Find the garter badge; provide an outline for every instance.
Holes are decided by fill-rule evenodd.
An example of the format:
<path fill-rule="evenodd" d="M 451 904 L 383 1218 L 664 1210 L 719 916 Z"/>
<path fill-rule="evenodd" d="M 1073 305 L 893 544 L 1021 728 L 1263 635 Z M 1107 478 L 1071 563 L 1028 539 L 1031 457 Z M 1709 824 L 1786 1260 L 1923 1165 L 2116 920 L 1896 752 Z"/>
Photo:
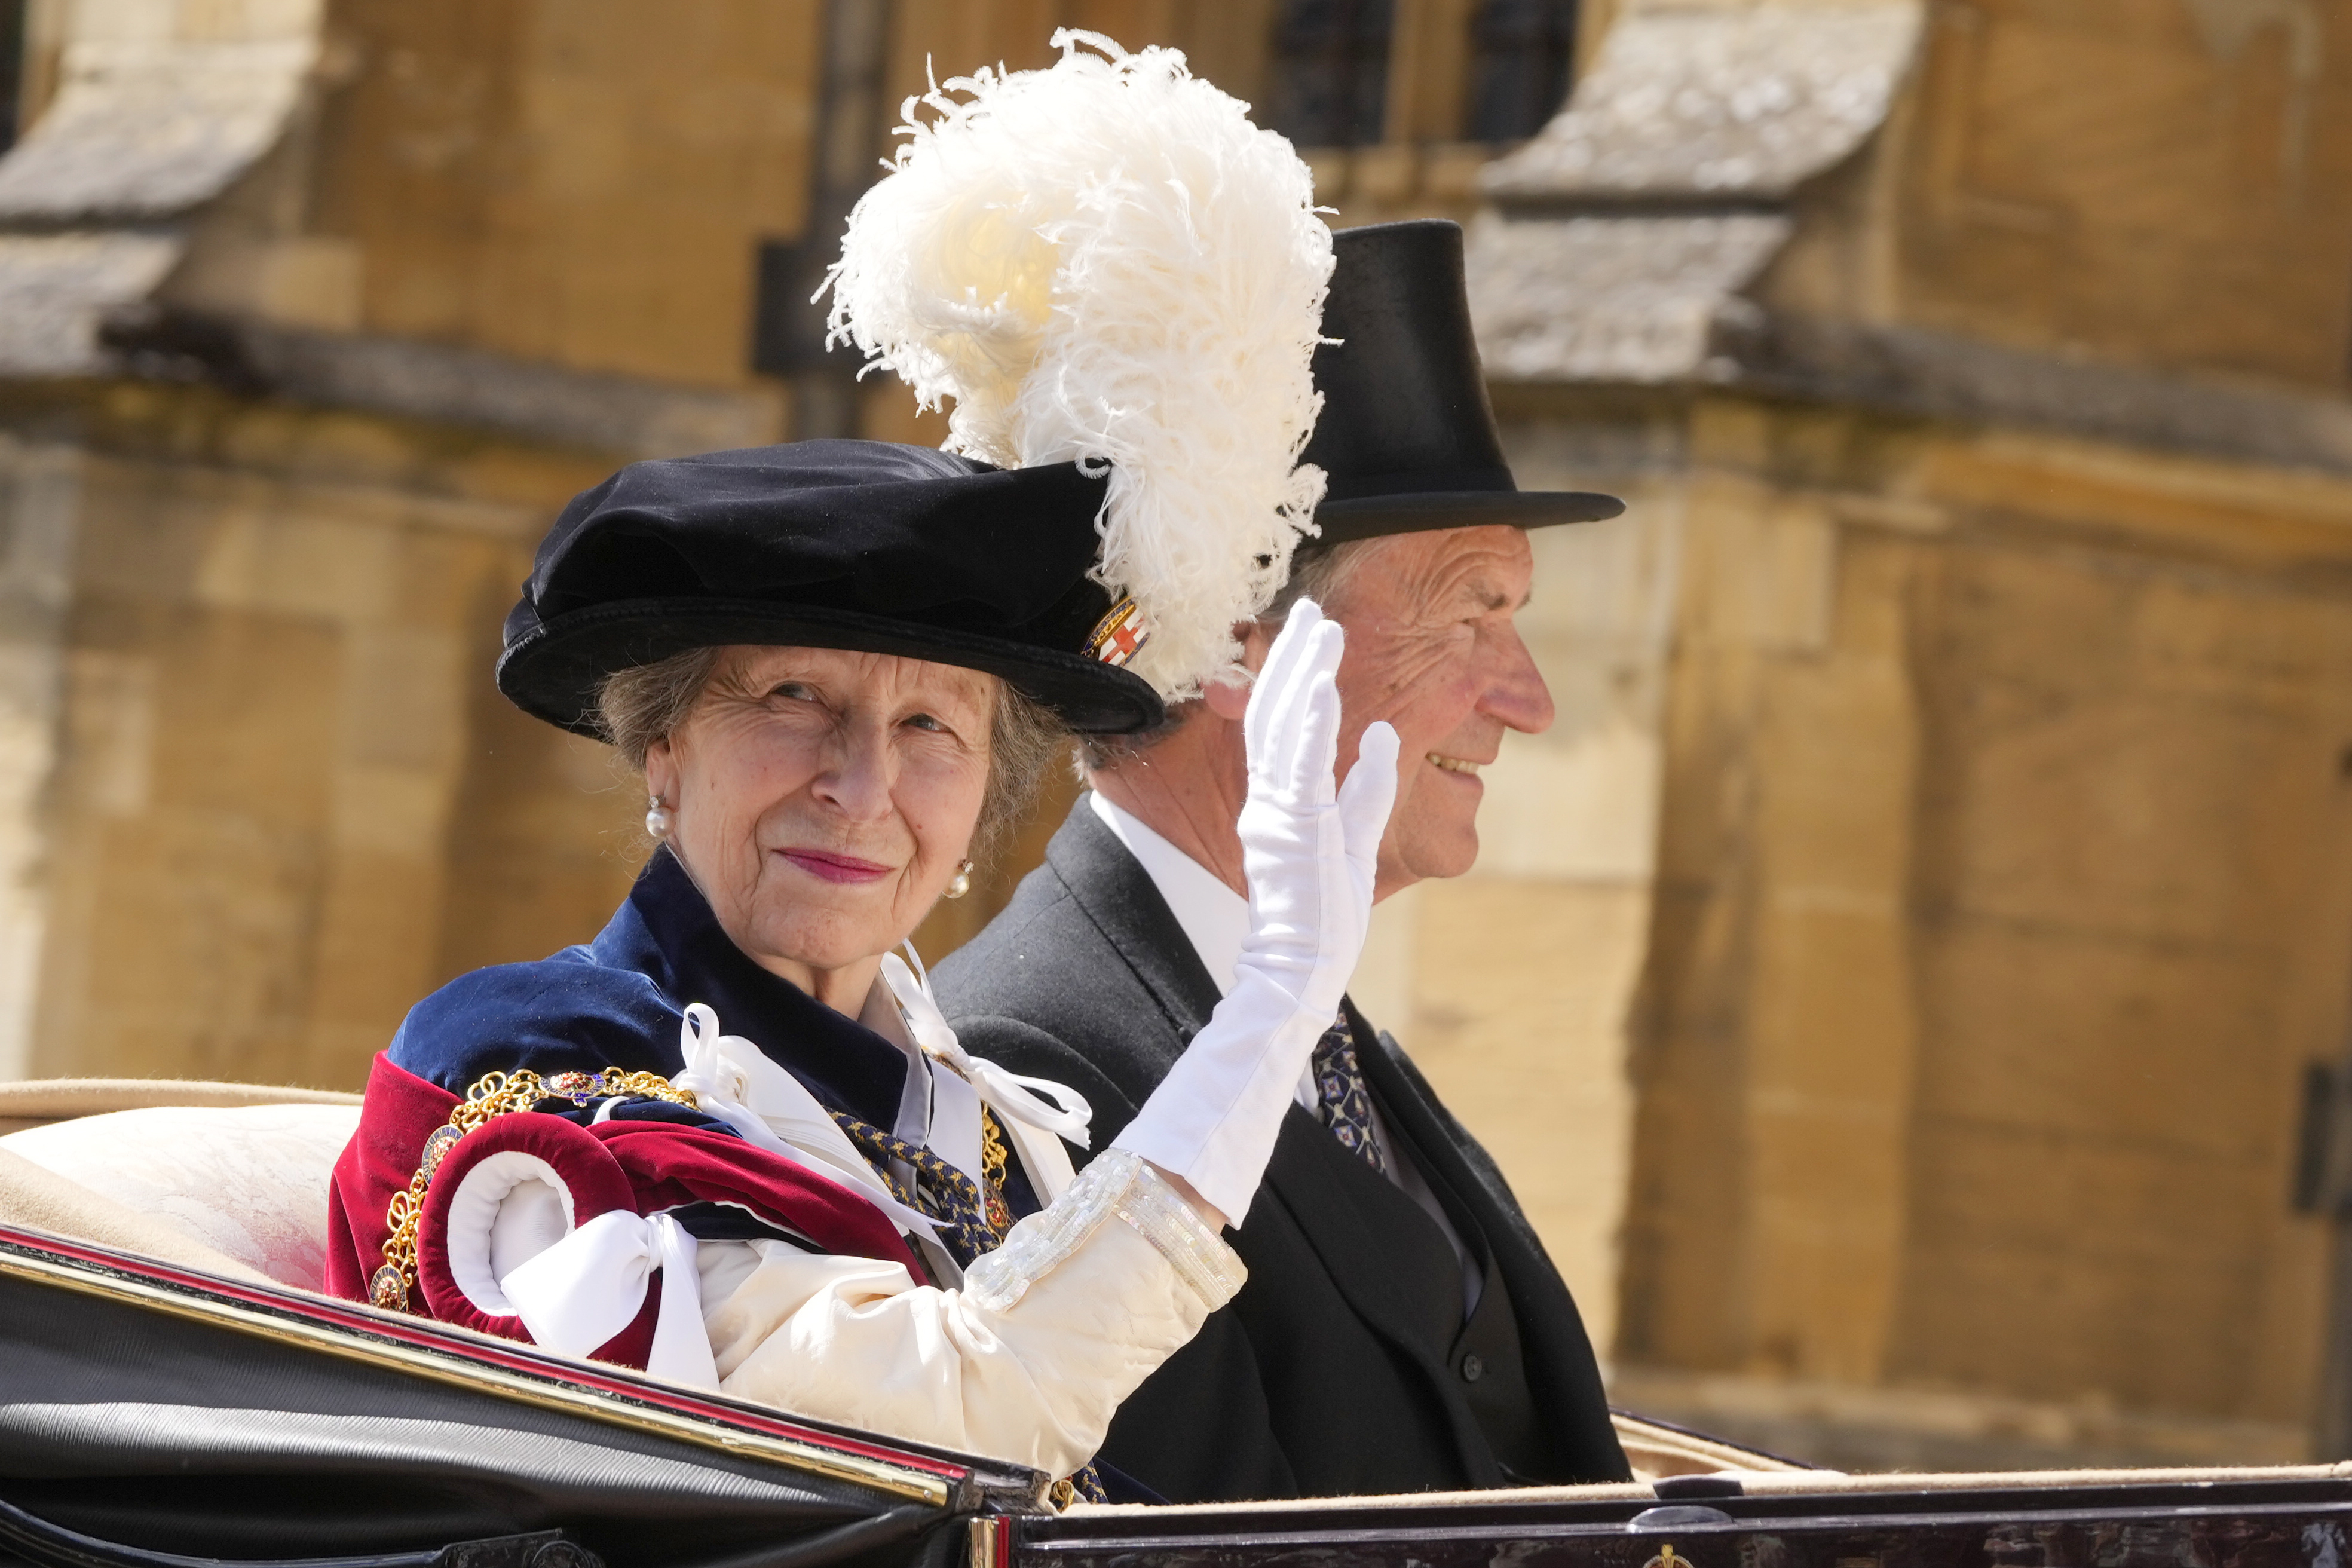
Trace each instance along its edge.
<path fill-rule="evenodd" d="M 429 1181 L 448 1152 L 462 1137 L 462 1131 L 455 1126 L 444 1125 L 434 1132 L 427 1140 L 423 1149 L 420 1163 L 422 1172 Z"/>
<path fill-rule="evenodd" d="M 577 1070 L 557 1072 L 543 1080 L 546 1089 L 551 1096 L 572 1099 L 576 1106 L 583 1106 L 588 1099 L 593 1096 L 600 1086 L 597 1076 Z"/>
<path fill-rule="evenodd" d="M 1088 650 L 1096 659 L 1118 668 L 1129 663 L 1147 642 L 1150 635 L 1136 600 L 1128 596 L 1116 605 L 1093 629 L 1088 640 Z"/>
<path fill-rule="evenodd" d="M 381 1310 L 391 1311 L 405 1311 L 408 1306 L 409 1288 L 405 1278 L 397 1267 L 388 1264 L 376 1270 L 371 1280 L 370 1296 L 372 1304 Z"/>

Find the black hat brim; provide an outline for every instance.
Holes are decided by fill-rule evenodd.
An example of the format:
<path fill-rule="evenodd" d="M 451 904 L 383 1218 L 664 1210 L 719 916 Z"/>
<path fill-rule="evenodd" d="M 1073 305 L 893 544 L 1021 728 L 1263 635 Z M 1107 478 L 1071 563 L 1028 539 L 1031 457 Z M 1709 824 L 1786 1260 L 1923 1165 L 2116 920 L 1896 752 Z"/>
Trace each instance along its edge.
<path fill-rule="evenodd" d="M 1495 525 L 1526 529 L 1610 520 L 1625 510 L 1622 500 L 1599 492 L 1486 490 L 1389 494 L 1325 501 L 1315 511 L 1319 532 L 1313 542 L 1328 545 L 1393 534 Z"/>
<path fill-rule="evenodd" d="M 903 622 L 838 608 L 695 597 L 617 601 L 583 607 L 524 630 L 508 645 L 498 664 L 499 690 L 530 715 L 578 734 L 603 739 L 597 715 L 597 695 L 607 676 L 698 647 L 732 645 L 814 647 L 892 655 L 962 667 L 999 676 L 1081 733 L 1124 735 L 1153 727 L 1165 716 L 1161 699 L 1140 676 L 1087 657 L 948 629 L 911 627 Z"/>

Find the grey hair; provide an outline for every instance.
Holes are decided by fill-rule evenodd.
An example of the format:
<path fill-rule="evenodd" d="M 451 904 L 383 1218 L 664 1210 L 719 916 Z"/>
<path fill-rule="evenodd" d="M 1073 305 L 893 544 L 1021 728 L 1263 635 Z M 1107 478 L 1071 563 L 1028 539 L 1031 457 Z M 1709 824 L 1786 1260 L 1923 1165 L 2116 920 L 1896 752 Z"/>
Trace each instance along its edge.
<path fill-rule="evenodd" d="M 1343 542 L 1328 547 L 1310 542 L 1297 551 L 1289 579 L 1255 619 L 1262 627 L 1277 628 L 1299 598 L 1309 598 L 1326 606 L 1362 568 L 1381 540 L 1375 538 Z M 1082 783 L 1089 773 L 1139 756 L 1181 728 L 1193 708 L 1190 702 L 1171 707 L 1160 723 L 1148 730 L 1125 735 L 1076 737 L 1075 764 Z"/>
<path fill-rule="evenodd" d="M 1311 598 L 1327 608 L 1375 554 L 1389 535 L 1345 542 L 1327 546 L 1310 542 L 1298 552 L 1289 579 L 1257 618 L 1261 625 L 1278 626 L 1298 598 Z"/>
<path fill-rule="evenodd" d="M 599 729 L 629 771 L 643 773 L 651 746 L 673 733 L 691 714 L 708 686 L 723 649 L 716 646 L 688 649 L 646 665 L 622 669 L 605 677 L 599 688 L 597 708 Z"/>
<path fill-rule="evenodd" d="M 967 855 L 976 863 L 986 864 L 1025 816 L 1051 763 L 1067 739 L 1067 731 L 1050 710 L 1001 679 L 991 727 L 988 782 Z M 674 733 L 691 716 L 709 687 L 724 649 L 710 646 L 686 650 L 653 663 L 614 672 L 603 681 L 598 693 L 598 726 L 624 765 L 641 775 L 651 746 Z"/>

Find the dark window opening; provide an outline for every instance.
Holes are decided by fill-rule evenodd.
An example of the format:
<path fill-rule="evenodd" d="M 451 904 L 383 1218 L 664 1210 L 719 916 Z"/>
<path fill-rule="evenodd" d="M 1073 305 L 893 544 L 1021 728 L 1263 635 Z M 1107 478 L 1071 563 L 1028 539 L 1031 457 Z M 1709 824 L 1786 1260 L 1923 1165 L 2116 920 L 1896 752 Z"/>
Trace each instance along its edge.
<path fill-rule="evenodd" d="M 1471 23 L 1468 138 L 1489 143 L 1513 142 L 1535 135 L 1565 102 L 1571 81 L 1579 0 L 1482 0 Z"/>
<path fill-rule="evenodd" d="M 756 250 L 751 353 L 753 370 L 790 380 L 792 439 L 855 437 L 859 424 L 856 375 L 864 358 L 852 345 L 827 350 L 829 300 L 814 299 L 840 252 L 848 214 L 877 174 L 890 106 L 883 92 L 888 8 L 867 0 L 826 0 L 824 68 L 810 154 L 813 176 L 803 235 L 795 241 L 762 241 Z"/>
<path fill-rule="evenodd" d="M 11 147 L 17 136 L 24 68 L 27 0 L 0 0 L 0 153 Z"/>
<path fill-rule="evenodd" d="M 789 376 L 814 370 L 855 368 L 858 357 L 853 349 L 828 357 L 825 343 L 828 303 L 811 300 L 840 250 L 842 224 L 825 224 L 814 244 L 772 241 L 758 243 L 755 258 L 751 366 L 756 373 Z"/>
<path fill-rule="evenodd" d="M 1381 142 L 1393 22 L 1393 0 L 1281 0 L 1273 32 L 1271 112 L 1266 122 L 1300 147 L 1362 145 Z"/>

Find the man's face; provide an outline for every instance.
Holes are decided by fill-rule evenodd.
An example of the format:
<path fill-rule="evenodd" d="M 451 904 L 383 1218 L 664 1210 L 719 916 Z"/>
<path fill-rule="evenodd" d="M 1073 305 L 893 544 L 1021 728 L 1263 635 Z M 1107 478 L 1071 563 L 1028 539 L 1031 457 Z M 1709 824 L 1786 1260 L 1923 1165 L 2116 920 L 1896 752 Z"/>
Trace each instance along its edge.
<path fill-rule="evenodd" d="M 1479 850 L 1475 817 L 1484 788 L 1475 770 L 1496 758 L 1505 731 L 1538 733 L 1552 723 L 1555 710 L 1547 688 L 1513 622 L 1530 594 L 1534 555 L 1523 531 L 1505 526 L 1480 526 L 1395 536 L 1379 542 L 1340 578 L 1323 608 L 1345 628 L 1346 650 L 1339 679 L 1344 724 L 1339 761 L 1341 773 L 1352 766 L 1364 728 L 1385 719 L 1401 739 L 1399 793 L 1381 848 L 1378 889 L 1383 897 L 1422 879 L 1458 877 L 1472 868 Z"/>

